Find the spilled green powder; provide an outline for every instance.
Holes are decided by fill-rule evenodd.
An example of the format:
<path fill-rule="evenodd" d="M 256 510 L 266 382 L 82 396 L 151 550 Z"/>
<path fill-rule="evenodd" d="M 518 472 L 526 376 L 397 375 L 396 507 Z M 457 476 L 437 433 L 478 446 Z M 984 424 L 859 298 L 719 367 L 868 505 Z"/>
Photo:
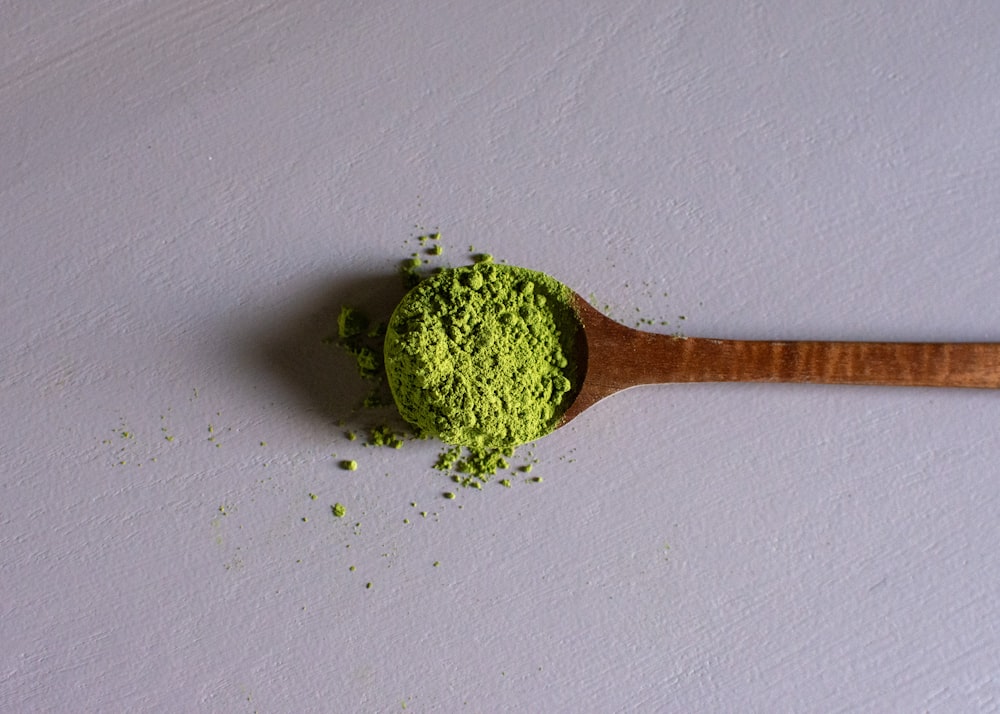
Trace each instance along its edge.
<path fill-rule="evenodd" d="M 481 448 L 509 448 L 537 439 L 554 429 L 568 404 L 576 376 L 571 356 L 578 323 L 572 304 L 572 293 L 567 287 L 543 273 L 506 265 L 498 265 L 486 257 L 475 265 L 443 270 L 420 283 L 398 305 L 388 325 L 383 356 L 390 388 L 402 416 L 424 435 L 436 437 L 449 444 Z M 457 466 L 458 454 L 448 451 L 448 466 Z M 494 471 L 500 463 L 485 465 Z"/>
<path fill-rule="evenodd" d="M 343 306 L 338 316 L 338 334 L 336 340 L 327 337 L 326 342 L 336 341 L 355 359 L 359 373 L 364 379 L 377 379 L 383 367 L 381 357 L 378 351 L 366 343 L 366 338 L 382 337 L 383 326 L 377 325 L 371 326 L 368 317 L 352 307 Z"/>
<path fill-rule="evenodd" d="M 391 427 L 383 425 L 370 429 L 367 445 L 374 446 L 387 446 L 398 449 L 402 447 L 404 441 L 400 437 L 393 433 Z"/>
<path fill-rule="evenodd" d="M 343 504 L 338 502 L 331 507 L 332 513 L 335 517 L 340 518 L 344 517 L 346 514 L 346 508 Z M 353 572 L 354 568 L 352 565 L 351 569 Z"/>
<path fill-rule="evenodd" d="M 362 334 L 367 330 L 370 321 L 364 314 L 353 308 L 345 306 L 342 307 L 338 316 L 338 337 L 342 340 L 350 339 L 358 336 Z"/>
<path fill-rule="evenodd" d="M 453 463 L 451 467 L 460 474 L 467 474 L 473 476 L 480 477 L 485 474 L 492 474 L 501 469 L 506 469 L 509 465 L 507 459 L 513 455 L 513 448 L 509 447 L 504 449 L 480 449 L 473 447 L 468 449 L 465 455 Z"/>
<path fill-rule="evenodd" d="M 438 455 L 438 458 L 433 467 L 439 470 L 444 471 L 451 470 L 461 457 L 462 449 L 458 446 L 447 449 Z"/>
<path fill-rule="evenodd" d="M 408 290 L 418 284 L 421 280 L 421 276 L 418 269 L 422 266 L 423 262 L 419 257 L 414 257 L 404 261 L 400 266 L 400 273 L 403 279 L 404 285 Z"/>

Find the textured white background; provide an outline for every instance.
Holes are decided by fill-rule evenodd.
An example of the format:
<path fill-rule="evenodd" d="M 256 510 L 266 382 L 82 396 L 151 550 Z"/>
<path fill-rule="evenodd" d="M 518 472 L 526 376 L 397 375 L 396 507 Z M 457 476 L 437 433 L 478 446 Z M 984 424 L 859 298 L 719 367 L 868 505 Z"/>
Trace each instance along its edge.
<path fill-rule="evenodd" d="M 347 442 L 338 426 L 363 392 L 343 355 L 321 342 L 343 300 L 392 305 L 397 262 L 415 248 L 416 226 L 441 229 L 449 262 L 465 263 L 470 243 L 512 263 L 550 272 L 628 323 L 648 318 L 693 335 L 757 338 L 1000 340 L 1000 6 L 993 2 L 446 2 L 42 1 L 0 4 L 0 307 L 0 711 L 576 711 L 994 711 L 1000 704 L 1000 395 L 981 391 L 749 385 L 638 388 L 609 400 L 531 449 L 545 482 L 441 497 L 449 481 L 430 468 L 438 449 L 427 441 L 382 451 Z M 350 509 L 340 522 L 328 514 L 334 500 Z M 341 457 L 359 459 L 353 474 L 336 468 Z"/>

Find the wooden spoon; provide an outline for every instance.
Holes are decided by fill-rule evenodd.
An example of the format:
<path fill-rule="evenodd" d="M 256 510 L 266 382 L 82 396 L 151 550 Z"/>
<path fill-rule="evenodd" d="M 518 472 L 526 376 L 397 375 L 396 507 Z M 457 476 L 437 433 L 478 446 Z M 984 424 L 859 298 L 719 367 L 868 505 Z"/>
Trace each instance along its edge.
<path fill-rule="evenodd" d="M 559 423 L 563 425 L 606 396 L 630 387 L 647 384 L 701 382 L 761 382 L 986 388 L 1000 388 L 1000 343 L 912 343 L 812 341 L 754 341 L 680 337 L 639 331 L 613 321 L 574 293 L 574 306 L 582 327 L 577 337 L 577 364 L 583 379 L 578 392 Z"/>

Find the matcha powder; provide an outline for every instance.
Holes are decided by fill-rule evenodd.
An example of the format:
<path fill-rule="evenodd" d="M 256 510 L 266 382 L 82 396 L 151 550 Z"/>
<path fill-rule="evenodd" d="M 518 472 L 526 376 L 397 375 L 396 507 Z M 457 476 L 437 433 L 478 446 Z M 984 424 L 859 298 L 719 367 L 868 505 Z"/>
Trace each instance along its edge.
<path fill-rule="evenodd" d="M 474 447 L 509 448 L 537 439 L 555 429 L 577 385 L 572 353 L 578 323 L 569 288 L 543 273 L 486 261 L 470 266 L 443 270 L 417 284 L 398 305 L 388 325 L 384 354 L 388 381 L 401 415 L 424 435 L 433 436 L 449 444 Z"/>

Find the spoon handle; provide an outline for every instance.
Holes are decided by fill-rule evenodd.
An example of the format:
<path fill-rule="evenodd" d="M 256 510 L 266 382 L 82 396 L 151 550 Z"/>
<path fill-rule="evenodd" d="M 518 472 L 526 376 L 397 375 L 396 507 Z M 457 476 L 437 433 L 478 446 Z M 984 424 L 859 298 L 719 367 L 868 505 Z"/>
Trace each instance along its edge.
<path fill-rule="evenodd" d="M 1000 388 L 1000 343 L 926 343 L 724 340 L 704 338 L 684 338 L 638 333 L 633 343 L 635 363 L 646 362 L 651 371 L 644 375 L 633 375 L 643 383 L 678 382 L 785 382 L 800 383 L 983 388 Z"/>
<path fill-rule="evenodd" d="M 983 388 L 1000 389 L 1000 343 L 936 343 L 739 340 L 679 337 L 640 331 L 613 321 L 578 297 L 575 305 L 585 334 L 579 359 L 584 374 L 580 390 L 564 414 L 564 424 L 603 398 L 623 389 L 644 384 L 704 382 L 762 382 Z"/>

